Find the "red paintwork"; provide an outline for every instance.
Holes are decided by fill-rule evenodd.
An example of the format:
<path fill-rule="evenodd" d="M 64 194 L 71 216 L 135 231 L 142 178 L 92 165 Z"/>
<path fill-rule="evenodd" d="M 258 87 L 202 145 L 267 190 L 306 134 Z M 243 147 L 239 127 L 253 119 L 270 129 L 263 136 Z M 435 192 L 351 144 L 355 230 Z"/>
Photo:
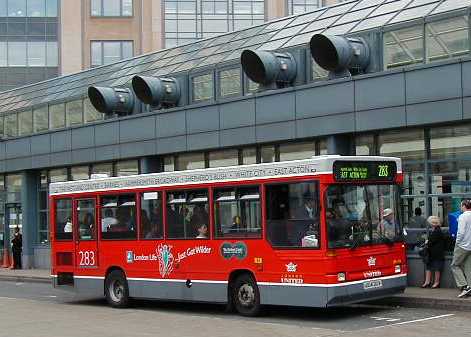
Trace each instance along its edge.
<path fill-rule="evenodd" d="M 111 190 L 92 193 L 80 193 L 50 197 L 50 212 L 52 276 L 64 272 L 71 272 L 76 276 L 105 276 L 108 269 L 114 266 L 122 268 L 127 277 L 161 279 L 158 260 L 126 262 L 126 251 L 132 251 L 136 255 L 147 255 L 155 253 L 159 244 L 164 243 L 171 245 L 174 258 L 173 271 L 164 278 L 178 279 L 227 281 L 231 272 L 238 269 L 251 270 L 258 282 L 281 282 L 282 278 L 302 279 L 303 283 L 326 284 L 338 283 L 336 275 L 340 272 L 345 272 L 349 281 L 373 278 L 367 272 L 381 272 L 381 276 L 394 275 L 394 263 L 401 263 L 401 273 L 407 273 L 405 245 L 399 242 L 391 246 L 385 245 L 378 245 L 367 247 L 359 247 L 354 250 L 346 249 L 328 250 L 324 211 L 321 215 L 321 232 L 320 249 L 294 249 L 274 250 L 265 238 L 265 224 L 266 214 L 264 206 L 262 210 L 263 239 L 231 239 L 227 238 L 206 240 L 207 239 L 181 240 L 111 240 L 84 242 L 78 242 L 76 231 L 72 241 L 60 241 L 55 239 L 55 205 L 54 200 L 68 197 L 76 199 L 95 198 L 97 206 L 101 195 L 116 193 L 136 193 L 148 191 L 162 191 L 182 189 L 209 188 L 209 215 L 214 214 L 212 187 L 261 184 L 261 205 L 265 205 L 265 192 L 264 183 L 314 180 L 320 181 L 321 210 L 324 210 L 324 194 L 327 187 L 335 182 L 331 173 L 299 177 L 279 178 L 203 184 L 191 184 L 161 188 L 126 190 Z M 224 242 L 245 242 L 249 252 L 245 259 L 223 259 L 219 249 Z M 79 250 L 96 252 L 96 265 L 92 268 L 80 268 Z M 211 254 L 194 254 L 177 263 L 178 254 L 197 246 L 205 246 L 211 248 Z M 70 252 L 75 254 L 74 266 L 61 266 L 57 264 L 57 253 Z M 291 262 L 297 265 L 296 272 L 287 272 L 286 265 Z M 366 260 L 371 256 L 376 257 L 376 265 L 370 268 Z M 95 224 L 101 224 L 99 205 L 96 209 Z M 401 183 L 403 178 L 399 172 L 394 183 Z M 210 232 L 213 233 L 213 216 L 210 216 Z M 255 263 L 256 258 L 262 258 L 262 264 Z M 164 207 L 164 225 L 166 221 L 166 207 Z M 162 193 L 164 206 L 166 204 L 165 193 Z M 140 212 L 137 211 L 137 224 L 140 220 Z M 140 201 L 137 197 L 137 207 L 140 207 Z M 74 205 L 74 219 L 76 214 Z"/>

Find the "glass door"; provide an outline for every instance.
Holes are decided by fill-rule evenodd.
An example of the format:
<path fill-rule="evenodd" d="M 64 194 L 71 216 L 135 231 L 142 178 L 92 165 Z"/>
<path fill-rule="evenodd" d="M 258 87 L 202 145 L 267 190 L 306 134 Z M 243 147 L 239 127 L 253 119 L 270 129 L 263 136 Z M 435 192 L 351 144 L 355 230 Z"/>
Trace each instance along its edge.
<path fill-rule="evenodd" d="M 96 214 L 95 209 L 96 201 L 94 197 L 89 199 L 74 200 L 75 210 L 75 219 L 74 223 L 78 225 L 75 226 L 76 234 L 76 266 L 79 268 L 94 268 L 98 267 L 98 252 L 97 237 Z"/>

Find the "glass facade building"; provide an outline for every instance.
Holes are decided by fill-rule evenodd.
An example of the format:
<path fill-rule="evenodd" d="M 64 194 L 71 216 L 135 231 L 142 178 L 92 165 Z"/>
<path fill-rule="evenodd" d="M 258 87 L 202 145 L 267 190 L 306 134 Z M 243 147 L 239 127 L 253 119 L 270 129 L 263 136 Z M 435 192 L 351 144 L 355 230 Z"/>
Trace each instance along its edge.
<path fill-rule="evenodd" d="M 265 0 L 164 0 L 165 29 L 165 46 L 168 48 L 224 33 L 229 31 L 238 30 L 265 22 Z"/>
<path fill-rule="evenodd" d="M 0 92 L 20 86 L 56 77 L 59 73 L 58 20 L 58 0 L 0 0 Z"/>

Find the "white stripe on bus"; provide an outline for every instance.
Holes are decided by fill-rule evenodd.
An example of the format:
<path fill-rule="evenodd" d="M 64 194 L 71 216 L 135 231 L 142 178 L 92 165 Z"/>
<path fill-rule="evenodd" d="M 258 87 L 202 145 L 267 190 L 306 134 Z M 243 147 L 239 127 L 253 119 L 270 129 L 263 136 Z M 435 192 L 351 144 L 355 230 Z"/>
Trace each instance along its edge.
<path fill-rule="evenodd" d="M 258 285 L 271 286 L 284 286 L 307 287 L 323 287 L 327 288 L 332 287 L 341 287 L 349 285 L 361 284 L 368 281 L 375 280 L 385 280 L 406 277 L 406 274 L 400 274 L 396 275 L 388 276 L 377 278 L 369 279 L 333 284 L 318 284 L 306 283 L 296 284 L 292 283 L 270 282 L 257 282 Z M 162 282 L 167 282 L 184 283 L 188 281 L 184 279 L 169 279 L 147 278 L 127 278 L 127 280 L 132 281 Z M 203 280 L 189 280 L 193 283 L 220 284 L 227 284 L 229 281 Z M 104 280 L 106 277 L 98 276 L 74 276 L 74 278 L 83 279 L 95 279 Z"/>

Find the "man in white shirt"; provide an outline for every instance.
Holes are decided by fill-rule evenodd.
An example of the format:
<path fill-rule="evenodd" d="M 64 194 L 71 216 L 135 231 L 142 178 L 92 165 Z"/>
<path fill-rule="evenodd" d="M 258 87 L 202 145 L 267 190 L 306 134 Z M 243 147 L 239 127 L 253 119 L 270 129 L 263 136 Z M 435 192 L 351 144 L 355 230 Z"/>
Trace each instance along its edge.
<path fill-rule="evenodd" d="M 471 293 L 471 289 L 470 285 L 471 281 L 471 200 L 468 199 L 461 202 L 461 209 L 463 213 L 458 217 L 458 228 L 455 247 L 451 267 L 456 284 L 461 289 L 461 293 L 457 296 L 460 298 L 469 296 Z"/>
<path fill-rule="evenodd" d="M 102 232 L 106 232 L 110 230 L 112 226 L 116 225 L 118 223 L 116 218 L 113 217 L 113 213 L 111 209 L 105 209 L 104 213 L 104 217 L 102 220 Z"/>

